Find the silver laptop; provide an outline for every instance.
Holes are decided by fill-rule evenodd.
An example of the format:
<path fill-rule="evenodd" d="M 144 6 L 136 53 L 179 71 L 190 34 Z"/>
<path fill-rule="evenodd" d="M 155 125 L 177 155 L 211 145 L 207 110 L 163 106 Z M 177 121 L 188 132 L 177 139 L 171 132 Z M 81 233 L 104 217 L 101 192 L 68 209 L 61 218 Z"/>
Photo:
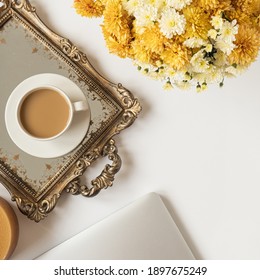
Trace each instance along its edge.
<path fill-rule="evenodd" d="M 155 193 L 149 193 L 140 198 L 94 225 L 90 227 L 35 259 L 42 260 L 121 260 L 156 260 L 177 259 L 181 260 L 186 259 L 195 259 L 191 251 L 165 206 L 159 195 Z"/>

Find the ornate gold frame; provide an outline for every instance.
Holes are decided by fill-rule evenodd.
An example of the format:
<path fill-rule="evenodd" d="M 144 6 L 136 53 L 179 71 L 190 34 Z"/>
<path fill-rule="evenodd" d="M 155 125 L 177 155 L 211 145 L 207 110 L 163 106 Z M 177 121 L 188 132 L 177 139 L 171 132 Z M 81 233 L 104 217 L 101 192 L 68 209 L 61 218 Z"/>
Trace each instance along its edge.
<path fill-rule="evenodd" d="M 0 33 L 2 28 L 10 19 L 14 19 L 26 29 L 30 29 L 34 36 L 52 52 L 69 65 L 73 70 L 93 91 L 102 92 L 102 96 L 107 97 L 118 105 L 118 114 L 113 123 L 103 129 L 103 133 L 95 137 L 91 144 L 85 143 L 72 155 L 67 160 L 55 175 L 50 180 L 50 181 L 37 191 L 32 186 L 28 184 L 11 168 L 0 158 L 0 179 L 10 193 L 12 201 L 15 201 L 20 211 L 30 219 L 38 222 L 45 218 L 55 207 L 62 192 L 65 191 L 74 195 L 80 194 L 86 197 L 92 197 L 99 193 L 102 189 L 112 186 L 116 173 L 120 170 L 121 164 L 121 159 L 118 153 L 113 137 L 121 131 L 129 126 L 134 122 L 141 110 L 140 102 L 126 89 L 120 84 L 111 83 L 96 72 L 89 62 L 86 55 L 82 52 L 67 39 L 60 36 L 49 29 L 40 19 L 37 14 L 35 9 L 28 0 L 0 0 L 1 5 L 0 10 Z M 95 179 L 91 181 L 91 186 L 82 185 L 80 181 L 80 177 L 93 162 L 100 157 L 108 157 L 112 164 L 107 164 L 99 176 Z"/>

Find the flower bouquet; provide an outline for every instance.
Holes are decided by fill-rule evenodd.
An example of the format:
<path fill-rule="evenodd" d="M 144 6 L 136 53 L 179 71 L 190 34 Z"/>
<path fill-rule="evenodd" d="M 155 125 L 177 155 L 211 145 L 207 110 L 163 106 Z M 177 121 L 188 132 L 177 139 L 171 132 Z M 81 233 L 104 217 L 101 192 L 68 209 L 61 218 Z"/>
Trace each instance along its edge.
<path fill-rule="evenodd" d="M 162 80 L 166 89 L 170 89 L 176 86 L 182 89 L 186 89 L 195 86 L 198 91 L 205 90 L 210 83 L 217 83 L 222 87 L 225 77 L 236 76 L 248 67 L 257 58 L 260 46 L 260 0 L 74 0 L 74 6 L 78 14 L 88 17 L 103 17 L 102 31 L 109 51 L 119 57 L 132 59 L 138 70 L 152 78 Z"/>

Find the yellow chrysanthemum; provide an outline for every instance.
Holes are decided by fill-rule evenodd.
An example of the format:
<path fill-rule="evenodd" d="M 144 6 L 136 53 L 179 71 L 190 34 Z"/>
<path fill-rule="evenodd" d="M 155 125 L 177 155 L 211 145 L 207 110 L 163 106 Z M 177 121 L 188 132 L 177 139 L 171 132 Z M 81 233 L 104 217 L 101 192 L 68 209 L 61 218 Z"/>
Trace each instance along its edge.
<path fill-rule="evenodd" d="M 104 6 L 102 1 L 98 0 L 74 0 L 74 7 L 76 10 L 76 12 L 82 16 L 91 17 L 98 17 L 102 16 L 104 10 Z"/>
<path fill-rule="evenodd" d="M 124 58 L 128 56 L 130 47 L 130 43 L 132 39 L 129 17 L 127 13 L 123 8 L 120 0 L 110 0 L 107 4 L 103 13 L 104 17 L 104 24 L 102 25 L 102 29 L 103 33 L 107 46 L 111 53 L 117 54 L 119 56 Z"/>
<path fill-rule="evenodd" d="M 231 20 L 232 20 L 236 19 L 239 25 L 240 24 L 246 23 L 246 24 L 250 23 L 250 18 L 246 14 L 239 10 L 232 9 L 232 10 L 226 12 L 225 15 L 225 16 Z"/>
<path fill-rule="evenodd" d="M 160 58 L 159 55 L 149 49 L 147 49 L 147 47 L 143 45 L 143 43 L 140 37 L 137 37 L 131 44 L 131 56 L 136 60 L 142 63 L 150 64 L 156 66 L 156 60 L 157 62 Z"/>
<path fill-rule="evenodd" d="M 104 26 L 102 26 L 103 35 L 106 43 L 106 45 L 109 51 L 114 54 L 122 58 L 125 58 L 129 56 L 130 52 L 130 48 L 128 43 L 123 44 L 122 42 L 118 41 L 118 38 L 109 32 L 108 32 Z"/>
<path fill-rule="evenodd" d="M 243 66 L 247 66 L 251 64 L 257 57 L 259 51 L 260 45 L 260 34 L 256 29 L 252 29 L 250 26 L 246 25 L 240 25 L 239 28 L 238 34 L 236 35 L 236 39 L 235 43 L 237 47 L 231 53 L 228 58 L 230 64 L 235 64 Z"/>
<path fill-rule="evenodd" d="M 161 57 L 164 63 L 177 70 L 182 70 L 187 68 L 188 67 L 191 56 L 191 51 L 187 48 L 182 45 L 178 44 L 174 42 L 170 42 L 166 47 L 165 50 L 161 53 Z"/>
<path fill-rule="evenodd" d="M 119 37 L 124 33 L 128 33 L 130 37 L 130 29 L 129 25 L 131 24 L 130 18 L 127 12 L 123 9 L 122 2 L 121 0 L 111 0 L 107 2 L 103 15 L 104 19 L 103 21 L 105 28 L 116 36 Z"/>
<path fill-rule="evenodd" d="M 252 13 L 254 14 L 258 14 L 259 17 L 260 11 L 260 1 L 258 0 L 252 0 L 252 5 L 251 3 L 252 7 Z"/>
<path fill-rule="evenodd" d="M 237 19 L 238 23 L 241 24 L 245 23 L 250 25 L 254 28 L 257 28 L 260 32 L 260 1 L 258 0 L 235 0 L 237 1 L 232 0 L 233 10 L 228 11 L 228 16 L 233 19 Z"/>
<path fill-rule="evenodd" d="M 149 50 L 152 52 L 158 53 L 160 54 L 164 49 L 164 44 L 167 40 L 167 38 L 163 36 L 163 35 L 160 31 L 159 27 L 156 25 L 154 25 L 150 27 L 144 29 L 142 35 L 141 33 L 140 38 L 139 40 L 141 44 L 142 45 L 143 45 L 145 49 Z"/>
<path fill-rule="evenodd" d="M 252 0 L 252 4 L 251 13 L 249 16 L 253 26 L 258 29 L 259 33 L 260 31 L 260 1 L 258 0 Z"/>
<path fill-rule="evenodd" d="M 184 35 L 187 39 L 191 37 L 198 37 L 203 39 L 207 39 L 207 36 L 208 32 L 211 28 L 210 19 L 210 14 L 208 13 L 203 9 L 202 8 L 191 5 L 184 8 L 183 13 L 186 19 L 186 31 Z"/>
<path fill-rule="evenodd" d="M 260 32 L 260 14 L 254 19 L 254 23 L 259 32 Z"/>
<path fill-rule="evenodd" d="M 231 6 L 231 0 L 193 0 L 193 5 L 196 6 L 200 7 L 207 10 L 222 10 L 222 11 L 230 8 Z"/>
<path fill-rule="evenodd" d="M 248 14 L 252 14 L 256 12 L 258 10 L 259 12 L 260 6 L 260 1 L 258 0 L 231 0 L 232 4 L 235 10 L 243 11 L 241 12 Z"/>
<path fill-rule="evenodd" d="M 254 0 L 252 5 L 253 7 L 253 14 L 257 15 L 259 19 L 260 13 L 260 1 L 258 0 Z"/>

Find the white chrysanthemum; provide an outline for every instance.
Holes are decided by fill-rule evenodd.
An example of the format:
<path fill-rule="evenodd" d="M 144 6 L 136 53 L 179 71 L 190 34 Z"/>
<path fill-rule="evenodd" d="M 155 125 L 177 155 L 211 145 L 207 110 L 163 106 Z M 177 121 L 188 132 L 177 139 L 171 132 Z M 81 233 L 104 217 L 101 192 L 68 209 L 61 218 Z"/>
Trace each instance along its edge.
<path fill-rule="evenodd" d="M 194 75 L 194 80 L 200 84 L 205 83 L 207 80 L 207 73 L 193 73 Z"/>
<path fill-rule="evenodd" d="M 157 12 L 158 12 L 157 8 L 156 8 L 151 5 L 144 5 L 146 6 L 139 7 L 134 13 L 134 15 L 136 19 L 136 24 L 139 26 L 148 26 L 154 23 L 157 19 Z"/>
<path fill-rule="evenodd" d="M 137 25 L 136 21 L 134 19 L 133 24 L 133 26 L 136 33 L 139 34 L 143 34 L 143 32 L 147 29 L 143 26 L 141 26 Z"/>
<path fill-rule="evenodd" d="M 224 54 L 229 55 L 230 55 L 230 54 L 236 46 L 236 45 L 231 42 L 233 41 L 227 41 L 220 38 L 219 37 L 215 44 L 215 47 L 223 52 Z"/>
<path fill-rule="evenodd" d="M 166 77 L 162 75 L 162 71 L 159 71 L 158 67 L 156 67 L 150 64 L 140 62 L 140 61 L 135 60 L 133 63 L 143 75 L 149 76 L 150 78 L 158 80 L 164 80 L 165 78 Z"/>
<path fill-rule="evenodd" d="M 232 42 L 236 40 L 235 36 L 238 32 L 238 26 L 236 20 L 234 20 L 231 22 L 225 21 L 222 25 L 222 26 L 219 32 L 220 33 L 219 40 L 223 40 L 225 41 Z"/>
<path fill-rule="evenodd" d="M 166 4 L 171 7 L 177 10 L 181 10 L 186 6 L 190 4 L 191 4 L 192 0 L 166 0 Z"/>
<path fill-rule="evenodd" d="M 177 71 L 177 72 L 173 69 L 172 68 L 170 72 L 169 70 L 170 70 L 169 68 L 166 72 L 166 74 L 169 74 L 166 76 L 166 80 L 169 80 L 172 85 L 176 85 L 178 88 L 183 89 L 188 89 L 192 86 L 193 82 L 191 74 L 190 74 L 186 71 Z"/>
<path fill-rule="evenodd" d="M 155 65 L 158 67 L 163 67 L 163 62 L 162 61 L 158 59 L 158 60 L 155 61 Z"/>
<path fill-rule="evenodd" d="M 214 29 L 210 29 L 208 32 L 208 37 L 214 40 L 216 40 L 217 36 L 218 36 L 218 32 Z"/>
<path fill-rule="evenodd" d="M 177 84 L 175 83 L 181 82 L 185 80 L 186 80 L 186 72 L 184 71 L 177 71 L 179 72 L 175 72 L 175 74 L 171 76 L 169 76 L 170 80 L 172 84 Z"/>
<path fill-rule="evenodd" d="M 186 72 L 184 78 L 184 80 L 191 81 L 192 79 L 192 74 L 187 71 Z"/>
<path fill-rule="evenodd" d="M 207 70 L 209 67 L 208 61 L 204 59 L 200 59 L 202 60 L 195 60 L 192 65 L 193 67 L 193 71 L 198 73 L 202 73 L 206 71 L 207 71 Z"/>
<path fill-rule="evenodd" d="M 203 73 L 209 68 L 209 62 L 205 59 L 204 58 L 204 52 L 202 49 L 192 56 L 190 62 L 192 66 L 192 72 Z"/>
<path fill-rule="evenodd" d="M 211 21 L 210 21 L 213 27 L 218 30 L 219 29 L 221 29 L 223 24 L 223 20 L 221 16 L 217 15 L 218 16 L 212 16 L 212 17 Z"/>
<path fill-rule="evenodd" d="M 144 5 L 151 5 L 156 8 L 158 9 L 158 11 L 163 7 L 165 6 L 165 1 L 163 0 L 144 0 Z"/>
<path fill-rule="evenodd" d="M 164 84 L 163 89 L 166 90 L 172 90 L 173 88 L 173 86 L 171 82 L 168 81 Z"/>
<path fill-rule="evenodd" d="M 210 65 L 210 66 L 207 72 L 207 82 L 210 83 L 219 83 L 223 80 L 224 72 L 223 74 L 223 69 L 221 68 L 219 68 L 213 65 Z"/>
<path fill-rule="evenodd" d="M 184 90 L 189 90 L 191 88 L 192 84 L 190 82 L 186 81 L 178 81 L 175 83 L 178 88 Z"/>
<path fill-rule="evenodd" d="M 169 39 L 173 37 L 173 36 L 177 34 L 180 35 L 184 33 L 185 29 L 186 21 L 184 16 L 178 13 L 175 9 L 171 8 L 166 8 L 162 13 L 161 19 L 160 19 L 159 23 L 160 29 L 164 36 L 168 38 Z"/>
<path fill-rule="evenodd" d="M 147 69 L 148 71 L 149 72 L 156 71 L 158 68 L 150 64 L 141 62 L 136 60 L 134 60 L 133 63 L 133 65 L 138 67 L 139 70 L 143 69 Z"/>
<path fill-rule="evenodd" d="M 230 66 L 225 69 L 225 74 L 228 76 L 237 76 L 244 72 L 247 68 L 246 67 L 236 66 Z"/>
<path fill-rule="evenodd" d="M 128 1 L 123 1 L 123 6 L 124 8 L 128 13 L 130 15 L 134 14 L 139 8 L 140 7 L 141 7 L 143 3 L 142 4 L 142 0 L 130 0 Z"/>
<path fill-rule="evenodd" d="M 171 79 L 175 77 L 177 72 L 176 71 L 175 69 L 171 68 L 168 67 L 166 71 L 165 72 L 166 76 L 170 78 Z"/>
<path fill-rule="evenodd" d="M 225 72 L 231 76 L 237 76 L 238 75 L 237 70 L 235 67 L 231 66 L 230 66 L 226 68 L 225 71 Z"/>
<path fill-rule="evenodd" d="M 201 85 L 201 86 L 204 85 L 204 86 L 208 84 L 215 83 L 221 83 L 223 80 L 224 72 L 224 68 L 220 68 L 215 66 L 211 64 L 208 64 L 206 68 L 205 68 L 203 72 L 193 72 L 193 79 L 191 80 L 195 81 Z"/>
<path fill-rule="evenodd" d="M 155 72 L 157 73 L 158 80 L 159 79 L 163 81 L 164 80 L 168 80 L 172 77 L 178 72 L 172 68 L 171 68 L 167 65 L 162 65 L 156 69 L 155 68 Z"/>
<path fill-rule="evenodd" d="M 191 48 L 199 48 L 206 45 L 207 43 L 206 41 L 200 38 L 194 37 L 187 39 L 184 43 L 185 46 Z"/>
<path fill-rule="evenodd" d="M 155 71 L 151 71 L 153 72 L 149 72 L 149 77 L 156 80 L 163 80 L 159 72 Z"/>
<path fill-rule="evenodd" d="M 207 53 L 213 52 L 212 51 L 213 49 L 213 45 L 209 43 L 207 45 L 206 43 L 205 50 Z"/>
<path fill-rule="evenodd" d="M 207 82 L 205 82 L 200 85 L 196 87 L 197 92 L 199 93 L 204 91 L 208 89 L 208 85 Z"/>
<path fill-rule="evenodd" d="M 202 49 L 200 50 L 193 55 L 191 59 L 191 63 L 196 60 L 196 61 L 200 60 L 204 58 L 204 52 Z"/>
<path fill-rule="evenodd" d="M 227 57 L 222 51 L 218 50 L 214 55 L 214 65 L 220 67 L 222 67 L 227 64 Z"/>

